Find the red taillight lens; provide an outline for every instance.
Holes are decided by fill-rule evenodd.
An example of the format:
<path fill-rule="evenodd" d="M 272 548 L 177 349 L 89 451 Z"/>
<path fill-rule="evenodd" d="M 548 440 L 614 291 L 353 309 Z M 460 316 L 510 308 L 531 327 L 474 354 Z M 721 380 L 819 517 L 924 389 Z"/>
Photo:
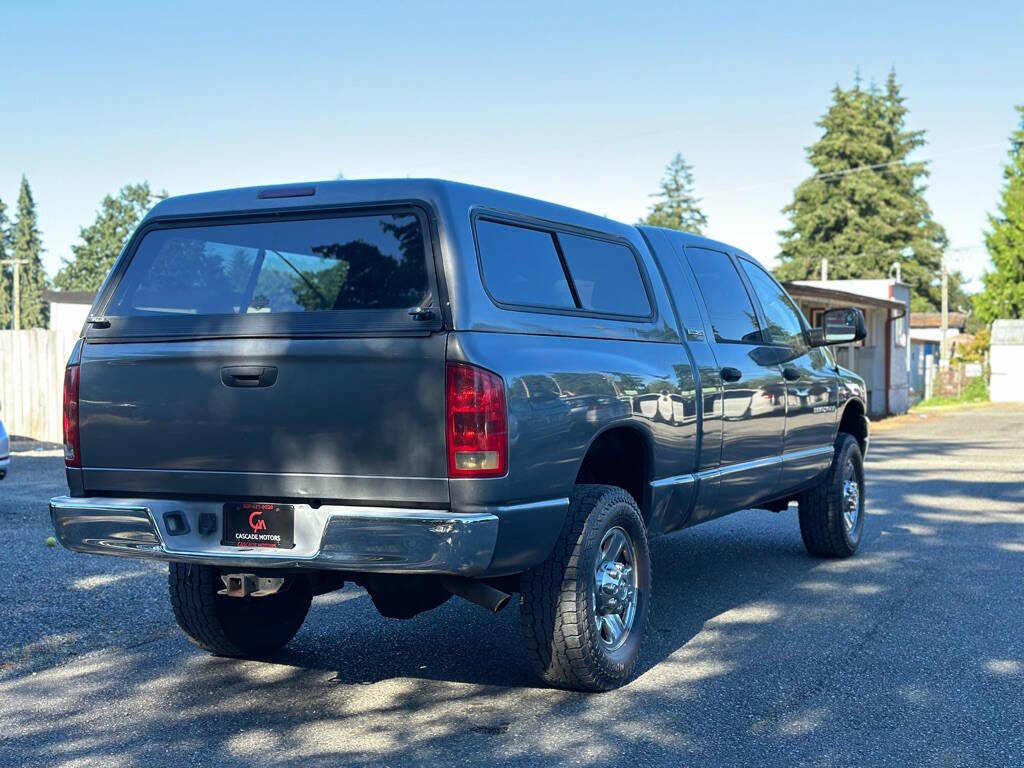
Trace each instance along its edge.
<path fill-rule="evenodd" d="M 79 366 L 73 365 L 67 367 L 65 372 L 63 398 L 63 436 L 65 461 L 66 467 L 81 467 L 81 457 L 79 431 Z"/>
<path fill-rule="evenodd" d="M 446 423 L 449 477 L 490 477 L 504 475 L 507 470 L 508 450 L 506 404 L 502 379 L 495 374 L 464 363 L 447 363 Z"/>

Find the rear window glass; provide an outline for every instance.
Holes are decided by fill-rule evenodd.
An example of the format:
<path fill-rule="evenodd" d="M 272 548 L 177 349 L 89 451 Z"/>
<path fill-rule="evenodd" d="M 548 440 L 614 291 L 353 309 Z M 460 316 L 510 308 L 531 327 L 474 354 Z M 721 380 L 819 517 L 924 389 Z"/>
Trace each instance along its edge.
<path fill-rule="evenodd" d="M 640 316 L 647 316 L 650 312 L 650 306 L 634 253 L 622 244 L 559 232 L 558 239 L 583 309 L 601 313 Z"/>
<path fill-rule="evenodd" d="M 431 304 L 424 238 L 419 218 L 410 213 L 156 229 L 144 235 L 105 313 L 113 317 L 164 315 L 231 315 L 316 312 L 346 310 L 393 310 Z"/>
<path fill-rule="evenodd" d="M 475 224 L 485 283 L 492 296 L 499 302 L 530 306 L 573 309 L 575 303 L 550 232 L 499 223 L 481 219 Z"/>

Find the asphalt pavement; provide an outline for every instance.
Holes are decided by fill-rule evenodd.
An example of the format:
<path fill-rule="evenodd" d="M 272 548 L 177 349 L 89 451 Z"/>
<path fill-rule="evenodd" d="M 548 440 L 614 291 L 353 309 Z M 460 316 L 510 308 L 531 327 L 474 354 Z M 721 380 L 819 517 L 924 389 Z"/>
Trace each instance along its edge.
<path fill-rule="evenodd" d="M 62 461 L 55 451 L 16 451 L 8 478 L 0 482 L 0 765 L 150 766 L 327 765 L 407 766 L 411 765 L 1024 766 L 1024 408 L 990 406 L 900 419 L 876 430 L 869 457 L 865 538 L 857 557 L 842 561 L 812 560 L 802 549 L 795 512 L 748 511 L 653 541 L 654 591 L 651 631 L 637 680 L 619 691 L 589 696 L 539 687 L 524 660 L 515 604 L 496 617 L 457 599 L 405 623 L 379 617 L 364 592 L 352 587 L 317 598 L 304 627 L 286 650 L 267 663 L 213 658 L 191 645 L 176 628 L 166 597 L 165 566 L 77 554 L 45 545 L 51 532 L 45 500 L 63 491 Z"/>

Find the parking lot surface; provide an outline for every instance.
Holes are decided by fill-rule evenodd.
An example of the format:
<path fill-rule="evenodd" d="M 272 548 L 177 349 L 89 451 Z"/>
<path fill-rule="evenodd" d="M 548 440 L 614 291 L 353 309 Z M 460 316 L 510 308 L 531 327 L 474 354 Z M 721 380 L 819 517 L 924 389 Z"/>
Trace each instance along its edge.
<path fill-rule="evenodd" d="M 317 598 L 306 624 L 286 650 L 265 663 L 214 658 L 196 648 L 176 629 L 167 600 L 165 566 L 76 554 L 48 546 L 47 498 L 63 491 L 62 461 L 55 452 L 16 451 L 0 498 L 0 764 L 125 766 L 336 765 L 403 766 L 421 764 L 537 766 L 541 765 L 1022 766 L 1024 753 L 1024 408 L 992 406 L 902 418 L 876 431 L 867 464 L 869 514 L 860 553 L 848 561 L 820 561 L 804 554 L 795 513 L 748 511 L 654 541 L 653 618 L 638 680 L 618 691 L 593 696 L 546 689 L 536 684 L 521 649 L 516 606 L 495 617 L 459 599 L 405 623 L 380 618 L 363 591 L 353 587 Z"/>

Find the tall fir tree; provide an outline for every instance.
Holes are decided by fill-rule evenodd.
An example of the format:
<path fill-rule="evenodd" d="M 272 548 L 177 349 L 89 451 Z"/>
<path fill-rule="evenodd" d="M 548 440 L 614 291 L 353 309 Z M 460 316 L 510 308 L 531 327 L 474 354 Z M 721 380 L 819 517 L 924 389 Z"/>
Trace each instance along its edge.
<path fill-rule="evenodd" d="M 974 306 L 980 317 L 986 322 L 1002 318 L 1016 319 L 1024 318 L 1024 104 L 1016 107 L 1020 115 L 1020 121 L 1010 140 L 1009 161 L 1004 168 L 1004 185 L 997 213 L 989 216 L 990 231 L 985 233 L 986 246 L 995 270 L 984 275 L 984 290 L 974 298 Z"/>
<path fill-rule="evenodd" d="M 12 323 L 12 296 L 11 271 L 8 265 L 0 263 L 0 330 L 9 329 Z M 6 211 L 6 205 L 0 199 L 0 262 L 6 261 L 9 257 L 9 232 Z"/>
<path fill-rule="evenodd" d="M 776 275 L 783 280 L 817 279 L 822 259 L 827 259 L 830 279 L 888 277 L 892 263 L 900 261 L 903 280 L 912 285 L 914 310 L 937 309 L 941 300 L 939 280 L 942 254 L 948 242 L 943 228 L 935 222 L 925 197 L 926 162 L 910 160 L 910 155 L 925 144 L 924 132 L 905 129 L 906 108 L 894 72 L 890 72 L 884 90 L 862 87 L 858 77 L 852 89 L 833 88 L 831 107 L 817 124 L 824 130 L 821 139 L 806 150 L 808 161 L 816 173 L 796 187 L 793 201 L 783 209 L 791 225 L 780 232 L 780 255 Z M 954 295 L 960 276 L 952 275 Z"/>
<path fill-rule="evenodd" d="M 687 231 L 696 234 L 702 234 L 707 224 L 707 218 L 699 206 L 700 200 L 694 194 L 695 186 L 692 167 L 684 159 L 681 153 L 677 153 L 667 167 L 661 183 L 661 191 L 650 196 L 656 198 L 647 216 L 639 223 L 655 226 Z"/>
<path fill-rule="evenodd" d="M 34 201 L 28 181 L 23 174 L 20 186 L 15 219 L 11 227 L 10 241 L 12 258 L 21 261 L 19 272 L 20 328 L 25 329 L 48 327 L 49 307 L 43 297 L 43 291 L 49 286 L 42 260 L 43 249 Z"/>
<path fill-rule="evenodd" d="M 147 182 L 124 186 L 115 197 L 107 195 L 103 200 L 94 223 L 80 230 L 80 243 L 71 246 L 73 258 L 64 260 L 63 265 L 55 277 L 54 284 L 62 290 L 94 291 L 98 290 L 124 245 L 142 218 L 156 200 L 164 197 L 167 193 L 154 193 Z"/>

